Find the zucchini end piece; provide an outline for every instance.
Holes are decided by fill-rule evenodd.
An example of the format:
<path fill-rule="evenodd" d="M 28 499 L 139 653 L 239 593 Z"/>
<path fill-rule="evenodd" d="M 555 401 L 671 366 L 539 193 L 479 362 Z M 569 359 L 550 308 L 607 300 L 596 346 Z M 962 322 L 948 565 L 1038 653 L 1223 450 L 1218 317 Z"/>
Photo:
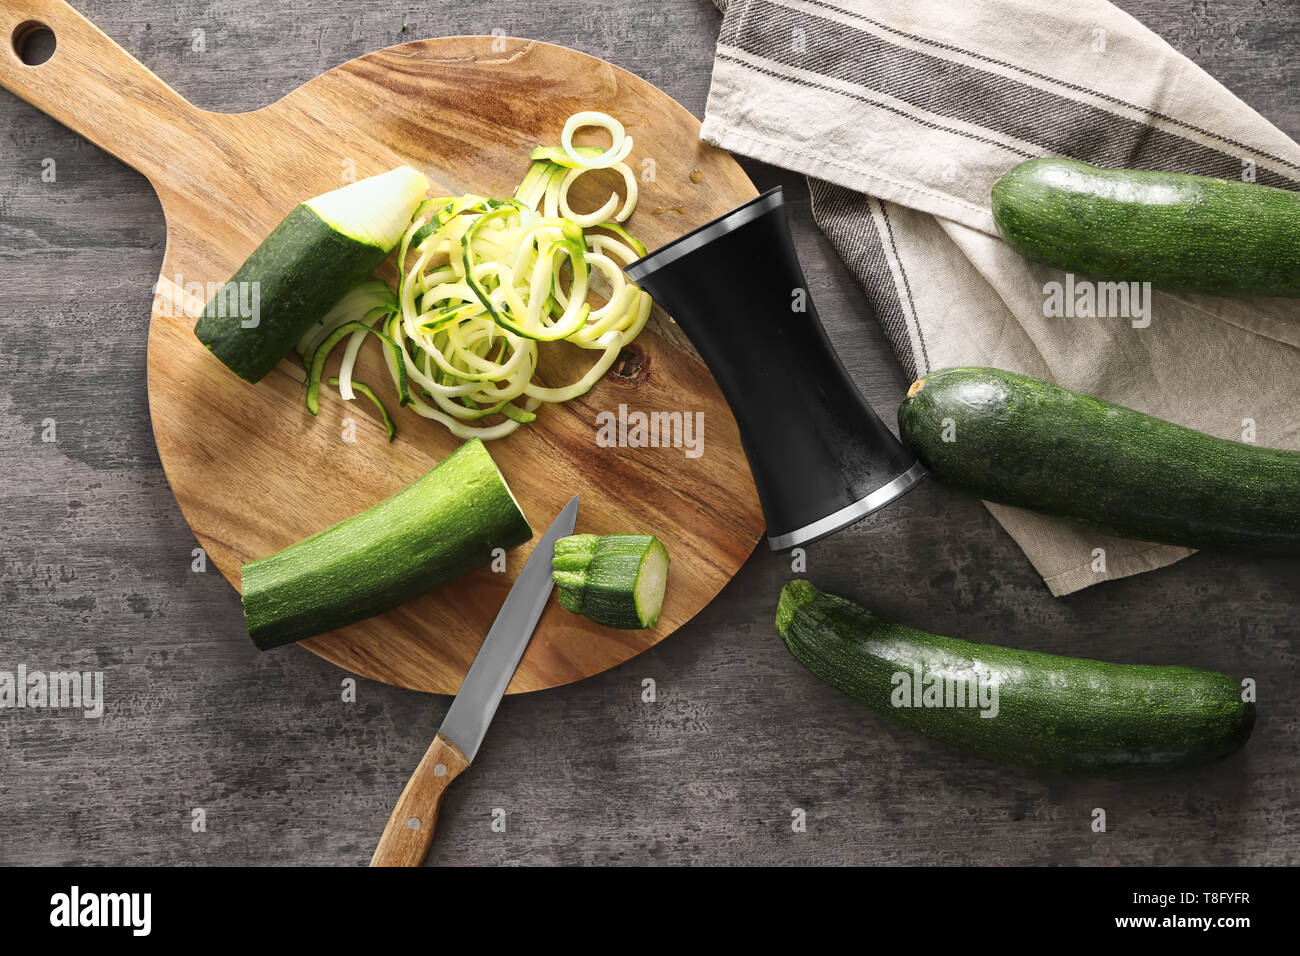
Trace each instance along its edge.
<path fill-rule="evenodd" d="M 818 589 L 806 580 L 798 579 L 789 582 L 782 589 L 779 600 L 776 619 L 776 627 L 779 635 L 784 639 L 787 635 L 791 623 L 796 613 L 800 607 L 812 600 L 819 594 Z"/>

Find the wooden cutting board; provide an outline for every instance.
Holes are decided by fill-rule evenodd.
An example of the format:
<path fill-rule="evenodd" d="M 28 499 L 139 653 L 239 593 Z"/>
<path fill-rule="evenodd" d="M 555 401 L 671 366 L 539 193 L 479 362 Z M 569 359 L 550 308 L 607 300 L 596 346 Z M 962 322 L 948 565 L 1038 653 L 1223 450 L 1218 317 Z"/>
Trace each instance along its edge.
<path fill-rule="evenodd" d="M 435 194 L 509 195 L 527 168 L 532 146 L 555 143 L 569 114 L 593 108 L 619 117 L 636 143 L 630 162 L 642 181 L 640 205 L 628 226 L 653 249 L 756 195 L 754 187 L 729 155 L 699 142 L 699 121 L 654 86 L 600 59 L 537 41 L 499 37 L 450 37 L 408 43 L 369 54 L 325 73 L 271 106 L 245 114 L 217 114 L 193 107 L 61 0 L 0 0 L 0 32 L 17 42 L 36 23 L 53 30 L 58 48 L 46 64 L 26 67 L 9 44 L 0 54 L 1 84 L 143 173 L 156 189 L 166 215 L 167 243 L 149 333 L 148 390 L 158 452 L 178 503 L 210 561 L 238 588 L 242 563 L 267 555 L 386 498 L 433 466 L 459 444 L 443 427 L 398 407 L 377 349 L 367 344 L 357 375 L 387 399 L 400 433 L 391 445 L 368 402 L 346 403 L 325 386 L 318 419 L 305 412 L 302 368 L 288 359 L 256 386 L 245 383 L 205 352 L 191 331 L 205 294 L 193 285 L 224 281 L 294 205 L 305 199 L 404 163 L 428 174 Z M 670 320 L 657 309 L 649 326 L 602 382 L 581 400 L 542 410 L 537 423 L 489 446 L 539 536 L 570 496 L 580 492 L 579 532 L 649 531 L 662 537 L 673 559 L 661 622 L 648 632 L 601 629 L 550 604 L 509 688 L 514 693 L 556 686 L 603 671 L 652 646 L 692 618 L 736 572 L 755 546 L 764 524 L 733 419 L 708 371 Z M 438 694 L 455 692 L 532 544 L 511 552 L 505 573 L 482 570 L 388 614 L 303 643 L 309 650 L 359 675 Z M 704 414 L 702 455 L 690 458 L 683 447 L 599 447 L 596 416 L 620 409 Z M 609 193 L 608 179 L 575 193 L 575 209 L 592 208 Z"/>

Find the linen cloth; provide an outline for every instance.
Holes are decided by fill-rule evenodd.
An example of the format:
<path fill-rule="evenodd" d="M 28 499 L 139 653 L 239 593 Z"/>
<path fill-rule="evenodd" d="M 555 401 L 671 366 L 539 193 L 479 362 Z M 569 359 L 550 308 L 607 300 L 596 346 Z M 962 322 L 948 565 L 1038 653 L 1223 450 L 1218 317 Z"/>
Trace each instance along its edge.
<path fill-rule="evenodd" d="M 808 175 L 815 218 L 863 287 L 905 373 L 914 378 L 951 365 L 986 365 L 1027 373 L 1227 439 L 1300 449 L 1300 300 L 1151 293 L 1149 322 L 1129 314 L 1066 318 L 1048 304 L 1054 281 L 1069 291 L 1066 274 L 1028 263 L 996 237 L 989 189 L 1012 165 L 1035 156 L 1066 156 L 1099 165 L 1185 172 L 1300 190 L 1300 147 L 1156 34 L 1105 0 L 717 0 L 725 8 L 701 138 L 716 146 Z M 988 507 L 1058 597 L 1105 580 L 1163 567 L 1192 553 L 1189 549 L 1112 538 L 1022 510 L 989 503 Z"/>

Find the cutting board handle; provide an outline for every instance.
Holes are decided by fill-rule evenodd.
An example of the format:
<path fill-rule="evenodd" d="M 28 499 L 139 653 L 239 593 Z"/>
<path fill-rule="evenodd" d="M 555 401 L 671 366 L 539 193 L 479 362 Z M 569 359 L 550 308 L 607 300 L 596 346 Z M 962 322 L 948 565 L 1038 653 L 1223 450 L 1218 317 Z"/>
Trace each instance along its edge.
<path fill-rule="evenodd" d="M 25 100 L 157 182 L 159 174 L 192 156 L 209 154 L 211 146 L 201 118 L 207 114 L 194 107 L 63 0 L 0 0 L 0 84 Z M 23 63 L 18 53 L 23 37 L 42 25 L 55 34 L 56 50 L 47 62 L 32 67 Z"/>

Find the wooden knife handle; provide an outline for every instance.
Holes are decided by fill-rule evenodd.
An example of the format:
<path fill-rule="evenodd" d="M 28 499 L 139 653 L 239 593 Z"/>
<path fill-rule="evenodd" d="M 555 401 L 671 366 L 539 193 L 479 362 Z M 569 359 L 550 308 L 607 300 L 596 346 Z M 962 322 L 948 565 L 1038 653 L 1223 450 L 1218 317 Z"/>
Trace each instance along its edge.
<path fill-rule="evenodd" d="M 390 817 L 369 866 L 418 866 L 423 863 L 432 842 L 439 808 L 448 784 L 468 766 L 469 762 L 460 750 L 442 735 L 437 735 L 405 786 Z"/>
<path fill-rule="evenodd" d="M 0 84 L 25 100 L 146 175 L 152 181 L 172 164 L 180 164 L 211 151 L 203 117 L 211 115 L 193 106 L 63 0 L 0 0 Z M 40 65 L 24 65 L 17 51 L 23 37 L 42 25 L 55 34 L 56 49 L 50 59 Z"/>

